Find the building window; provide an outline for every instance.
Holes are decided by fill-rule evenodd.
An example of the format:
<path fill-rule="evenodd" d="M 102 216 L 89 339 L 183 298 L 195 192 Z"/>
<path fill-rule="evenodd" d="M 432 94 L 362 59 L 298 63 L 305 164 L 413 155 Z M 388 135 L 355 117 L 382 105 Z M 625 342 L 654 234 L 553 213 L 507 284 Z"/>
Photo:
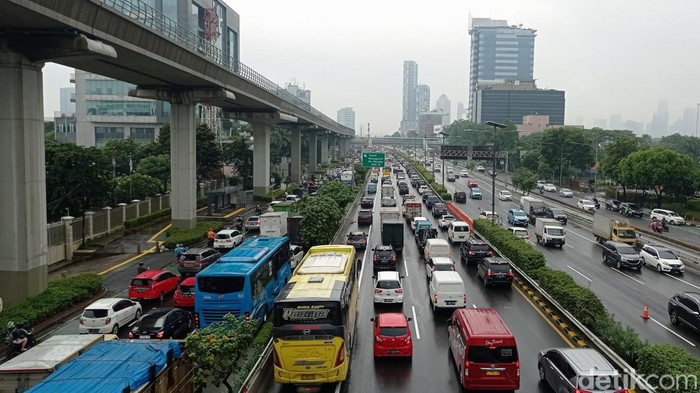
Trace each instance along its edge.
<path fill-rule="evenodd" d="M 150 143 L 155 141 L 155 128 L 150 127 L 146 128 L 132 127 L 130 130 L 130 137 L 135 143 L 139 144 Z"/>
<path fill-rule="evenodd" d="M 87 115 L 116 116 L 155 116 L 156 112 L 156 101 L 98 101 L 88 100 L 86 103 L 87 111 Z"/>
<path fill-rule="evenodd" d="M 86 80 L 86 95 L 105 95 L 128 96 L 128 92 L 136 87 L 135 85 L 116 80 L 108 80 L 95 79 L 95 80 Z"/>
<path fill-rule="evenodd" d="M 104 147 L 106 143 L 110 140 L 115 139 L 124 139 L 124 127 L 95 127 L 95 146 L 99 148 Z"/>
<path fill-rule="evenodd" d="M 238 62 L 238 33 L 231 29 L 228 29 L 228 53 L 231 58 L 233 58 L 234 62 Z"/>

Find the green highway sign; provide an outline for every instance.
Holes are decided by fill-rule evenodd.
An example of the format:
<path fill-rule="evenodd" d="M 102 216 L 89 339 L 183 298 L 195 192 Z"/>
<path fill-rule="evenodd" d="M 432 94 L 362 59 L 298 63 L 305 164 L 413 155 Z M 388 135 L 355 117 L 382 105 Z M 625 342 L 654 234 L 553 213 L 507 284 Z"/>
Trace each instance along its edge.
<path fill-rule="evenodd" d="M 362 161 L 363 167 L 384 167 L 385 163 L 385 153 L 379 152 L 363 152 L 363 157 Z"/>

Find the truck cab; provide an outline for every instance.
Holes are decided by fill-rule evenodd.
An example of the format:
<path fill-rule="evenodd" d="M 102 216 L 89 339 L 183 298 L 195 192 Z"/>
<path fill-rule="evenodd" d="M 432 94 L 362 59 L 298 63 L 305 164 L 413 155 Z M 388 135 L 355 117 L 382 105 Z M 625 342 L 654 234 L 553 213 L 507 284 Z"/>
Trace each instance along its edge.
<path fill-rule="evenodd" d="M 566 231 L 560 226 L 560 222 L 554 219 L 546 218 L 537 218 L 535 225 L 535 232 L 537 243 L 546 246 L 550 245 L 564 248 Z"/>

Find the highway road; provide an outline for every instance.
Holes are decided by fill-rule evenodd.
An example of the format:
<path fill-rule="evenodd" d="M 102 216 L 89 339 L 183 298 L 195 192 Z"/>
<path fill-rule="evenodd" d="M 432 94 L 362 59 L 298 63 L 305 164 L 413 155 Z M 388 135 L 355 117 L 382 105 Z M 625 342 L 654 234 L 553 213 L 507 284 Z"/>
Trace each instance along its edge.
<path fill-rule="evenodd" d="M 373 303 L 372 272 L 372 253 L 369 249 L 363 256 L 363 264 L 355 348 L 351 360 L 350 376 L 345 388 L 350 392 L 402 392 L 435 391 L 439 392 L 458 391 L 459 380 L 452 362 L 448 357 L 447 332 L 446 320 L 452 314 L 444 311 L 434 315 L 431 310 L 424 267 L 413 237 L 406 226 L 405 239 L 405 249 L 398 265 L 399 270 L 404 277 L 404 306 L 384 307 L 375 307 Z M 521 392 L 548 391 L 538 383 L 536 363 L 537 353 L 544 348 L 570 346 L 516 289 L 496 288 L 484 289 L 481 281 L 476 279 L 476 269 L 468 269 L 459 263 L 459 248 L 455 245 L 452 250 L 457 270 L 462 276 L 467 288 L 468 302 L 471 306 L 496 308 L 516 336 L 521 364 Z M 411 326 L 414 342 L 414 354 L 412 362 L 398 359 L 373 359 L 372 317 L 379 312 L 400 310 L 413 319 Z M 370 248 L 381 243 L 381 238 L 379 226 L 379 193 L 375 199 L 374 221 L 377 225 L 358 228 L 368 232 Z M 433 225 L 438 225 L 424 206 L 424 215 L 431 218 Z M 358 230 L 354 222 L 349 230 Z M 275 386 L 272 391 L 281 391 L 280 386 Z M 400 204 L 401 198 L 396 193 L 395 197 Z M 440 236 L 446 239 L 444 231 Z M 415 189 L 410 190 L 417 195 Z"/>
<path fill-rule="evenodd" d="M 567 272 L 581 285 L 588 287 L 597 294 L 607 309 L 622 323 L 633 328 L 639 333 L 641 338 L 653 343 L 664 343 L 680 345 L 697 357 L 700 357 L 699 340 L 696 332 L 682 326 L 673 326 L 668 319 L 667 308 L 668 299 L 678 291 L 700 291 L 700 277 L 687 273 L 683 276 L 660 274 L 651 269 L 644 269 L 640 272 L 627 270 L 620 271 L 603 263 L 601 246 L 596 243 L 590 229 L 569 220 L 567 227 L 567 243 L 563 249 L 543 247 L 535 244 L 534 228 L 529 226 L 531 245 L 542 251 L 550 267 Z M 459 204 L 463 211 L 472 217 L 476 217 L 482 210 L 491 210 L 491 182 L 487 179 L 479 176 L 479 184 L 484 196 L 483 201 L 468 199 L 466 204 Z M 518 207 L 519 193 L 513 202 L 496 201 L 496 210 L 507 227 L 507 209 Z M 468 192 L 465 179 L 460 178 L 454 183 L 448 181 L 447 186 L 451 193 L 457 190 Z M 651 319 L 645 321 L 640 317 L 645 304 L 648 304 Z M 496 192 L 501 188 L 497 187 Z"/>

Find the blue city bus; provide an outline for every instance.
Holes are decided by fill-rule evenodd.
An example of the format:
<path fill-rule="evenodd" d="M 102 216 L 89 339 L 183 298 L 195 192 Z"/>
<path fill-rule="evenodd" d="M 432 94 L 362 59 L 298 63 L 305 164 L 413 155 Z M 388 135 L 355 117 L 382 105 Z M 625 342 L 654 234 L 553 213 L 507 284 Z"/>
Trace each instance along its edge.
<path fill-rule="evenodd" d="M 256 236 L 247 239 L 240 245 L 223 256 L 219 260 L 197 274 L 195 281 L 195 323 L 200 329 L 212 323 L 223 321 L 225 315 L 229 314 L 265 320 L 272 309 L 274 300 L 291 277 L 290 250 L 289 238 L 285 237 Z"/>

